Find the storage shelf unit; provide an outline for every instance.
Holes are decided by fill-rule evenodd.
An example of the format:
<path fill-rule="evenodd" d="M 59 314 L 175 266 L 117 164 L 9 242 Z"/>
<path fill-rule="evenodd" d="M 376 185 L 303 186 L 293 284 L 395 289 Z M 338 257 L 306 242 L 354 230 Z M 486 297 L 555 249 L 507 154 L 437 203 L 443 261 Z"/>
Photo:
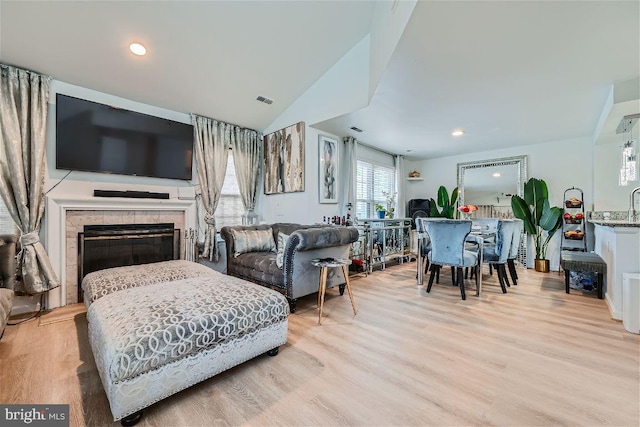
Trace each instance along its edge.
<path fill-rule="evenodd" d="M 384 269 L 387 262 L 393 259 L 398 259 L 400 263 L 404 262 L 405 258 L 409 256 L 411 222 L 411 218 L 383 219 L 372 218 L 368 219 L 359 219 L 357 227 L 363 237 L 362 240 L 366 246 L 364 256 L 366 261 L 365 268 L 368 272 L 372 272 L 374 266 L 380 266 Z"/>
<path fill-rule="evenodd" d="M 586 222 L 584 204 L 584 193 L 580 188 L 572 187 L 564 191 L 563 206 L 563 214 L 561 232 L 560 257 L 563 251 L 576 251 L 587 252 Z"/>

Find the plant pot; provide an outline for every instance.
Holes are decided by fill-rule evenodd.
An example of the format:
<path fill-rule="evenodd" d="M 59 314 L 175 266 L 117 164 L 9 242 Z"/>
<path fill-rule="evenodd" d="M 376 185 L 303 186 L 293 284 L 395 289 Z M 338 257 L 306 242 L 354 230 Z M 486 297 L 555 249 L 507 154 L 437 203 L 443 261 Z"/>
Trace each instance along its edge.
<path fill-rule="evenodd" d="M 535 259 L 535 271 L 546 273 L 550 272 L 549 264 L 549 260 L 545 259 Z"/>
<path fill-rule="evenodd" d="M 378 219 L 384 219 L 385 217 L 386 211 L 384 210 L 378 210 L 380 211 L 376 211 L 376 212 Z"/>

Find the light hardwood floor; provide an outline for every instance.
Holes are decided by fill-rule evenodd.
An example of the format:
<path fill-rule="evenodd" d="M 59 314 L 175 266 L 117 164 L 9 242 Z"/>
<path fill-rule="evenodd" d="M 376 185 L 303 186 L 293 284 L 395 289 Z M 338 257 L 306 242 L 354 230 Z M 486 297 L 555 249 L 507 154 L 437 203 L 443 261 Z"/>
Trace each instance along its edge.
<path fill-rule="evenodd" d="M 484 294 L 479 300 L 470 289 L 466 302 L 461 300 L 447 273 L 429 295 L 415 284 L 415 263 L 407 263 L 352 280 L 358 315 L 354 317 L 347 294 L 340 297 L 336 289 L 328 290 L 322 326 L 317 326 L 316 295 L 299 300 L 297 312 L 289 317 L 289 340 L 276 357 L 261 356 L 147 408 L 141 425 L 176 426 L 247 425 L 588 425 L 638 426 L 640 422 L 640 336 L 626 332 L 620 322 L 612 321 L 605 303 L 591 295 L 565 294 L 562 276 L 554 272 L 547 274 L 519 270 L 520 284 L 502 295 L 494 277 L 485 276 Z M 0 403 L 70 403 L 72 425 L 109 425 L 113 422 L 88 343 L 86 317 L 80 313 L 70 320 L 39 326 L 37 320 L 9 328 L 0 343 Z"/>

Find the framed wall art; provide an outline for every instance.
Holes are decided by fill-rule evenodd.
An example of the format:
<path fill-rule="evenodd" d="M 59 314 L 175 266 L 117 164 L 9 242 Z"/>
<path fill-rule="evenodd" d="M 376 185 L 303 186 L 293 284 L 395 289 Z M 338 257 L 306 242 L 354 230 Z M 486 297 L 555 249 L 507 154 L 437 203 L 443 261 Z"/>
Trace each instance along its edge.
<path fill-rule="evenodd" d="M 319 203 L 338 203 L 338 187 L 339 183 L 338 179 L 339 167 L 339 146 L 337 140 L 327 136 L 319 135 Z"/>
<path fill-rule="evenodd" d="M 264 136 L 264 160 L 265 164 L 264 193 L 266 195 L 304 191 L 304 157 L 305 135 L 305 122 L 298 123 Z"/>

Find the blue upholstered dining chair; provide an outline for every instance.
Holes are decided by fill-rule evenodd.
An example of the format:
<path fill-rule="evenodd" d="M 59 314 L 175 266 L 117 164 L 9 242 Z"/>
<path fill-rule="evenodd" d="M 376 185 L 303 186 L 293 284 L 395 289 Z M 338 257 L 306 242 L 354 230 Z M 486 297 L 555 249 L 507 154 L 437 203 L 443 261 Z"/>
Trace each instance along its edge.
<path fill-rule="evenodd" d="M 483 252 L 483 261 L 493 266 L 497 272 L 498 279 L 503 293 L 507 293 L 506 286 L 510 286 L 505 268 L 511 249 L 511 244 L 516 226 L 516 222 L 512 220 L 499 220 L 496 232 L 496 239 L 495 243 L 489 243 L 484 245 Z"/>
<path fill-rule="evenodd" d="M 517 259 L 518 253 L 520 246 L 521 237 L 523 233 L 523 221 L 519 219 L 513 219 L 516 225 L 513 229 L 513 235 L 507 262 L 508 269 L 512 280 L 515 286 L 517 283 L 518 276 L 515 266 L 515 260 Z"/>
<path fill-rule="evenodd" d="M 432 265 L 427 291 L 429 293 L 431 289 L 436 271 L 440 267 L 446 265 L 456 268 L 455 281 L 460 289 L 460 293 L 463 300 L 466 300 L 463 272 L 463 268 L 469 267 L 475 269 L 478 267 L 478 254 L 465 249 L 465 243 L 468 238 L 473 238 L 476 236 L 470 236 L 471 228 L 471 221 L 440 219 L 423 219 L 425 228 L 431 239 L 431 250 L 428 256 L 429 260 Z M 476 286 L 478 286 L 478 275 L 476 275 Z"/>

